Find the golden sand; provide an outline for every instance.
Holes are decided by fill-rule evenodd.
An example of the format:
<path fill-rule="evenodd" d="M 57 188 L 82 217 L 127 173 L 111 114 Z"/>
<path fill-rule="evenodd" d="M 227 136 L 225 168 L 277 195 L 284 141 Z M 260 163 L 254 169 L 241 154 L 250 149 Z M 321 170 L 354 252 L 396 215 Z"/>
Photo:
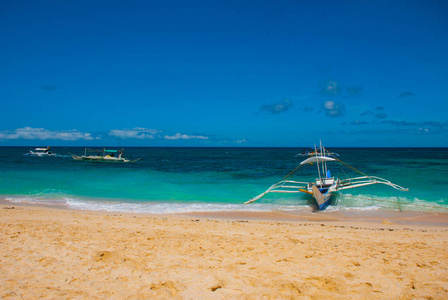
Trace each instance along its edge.
<path fill-rule="evenodd" d="M 0 299 L 37 299 L 41 298 L 66 299 L 323 299 L 448 299 L 448 228 L 398 225 L 387 222 L 371 223 L 276 221 L 200 218 L 163 216 L 138 216 L 25 207 L 0 207 Z"/>

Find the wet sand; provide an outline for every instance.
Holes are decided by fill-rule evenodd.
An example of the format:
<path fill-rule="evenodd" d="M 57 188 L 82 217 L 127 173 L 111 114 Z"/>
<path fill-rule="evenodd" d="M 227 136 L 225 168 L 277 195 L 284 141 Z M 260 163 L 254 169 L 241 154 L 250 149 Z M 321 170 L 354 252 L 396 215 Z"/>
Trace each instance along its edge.
<path fill-rule="evenodd" d="M 277 213 L 265 214 L 225 213 L 158 216 L 75 211 L 36 207 L 1 205 L 0 210 L 0 299 L 36 298 L 79 299 L 105 298 L 110 299 L 367 299 L 448 299 L 448 230 L 446 214 L 411 213 L 398 215 L 374 215 L 313 214 L 307 217 Z"/>

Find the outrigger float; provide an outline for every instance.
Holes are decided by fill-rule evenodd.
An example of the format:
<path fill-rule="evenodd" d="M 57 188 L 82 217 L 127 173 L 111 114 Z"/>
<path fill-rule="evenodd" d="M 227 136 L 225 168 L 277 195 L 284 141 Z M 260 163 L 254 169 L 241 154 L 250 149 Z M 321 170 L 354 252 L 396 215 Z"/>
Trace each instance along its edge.
<path fill-rule="evenodd" d="M 248 204 L 258 200 L 269 193 L 303 193 L 311 195 L 316 201 L 319 210 L 323 210 L 330 204 L 332 195 L 342 190 L 349 189 L 376 184 L 382 184 L 390 186 L 401 191 L 408 191 L 408 189 L 393 183 L 386 179 L 374 176 L 370 176 L 363 173 L 343 162 L 337 158 L 338 154 L 329 151 L 320 145 L 317 149 L 315 146 L 313 150 L 305 152 L 299 156 L 308 156 L 308 158 L 301 162 L 298 167 L 277 183 L 273 184 L 268 190 L 244 203 Z M 363 176 L 343 179 L 332 177 L 330 171 L 327 166 L 327 162 L 336 162 L 347 168 L 348 168 Z M 318 177 L 312 182 L 291 181 L 290 178 L 300 170 L 316 163 Z"/>
<path fill-rule="evenodd" d="M 103 150 L 94 150 L 85 148 L 84 155 L 79 156 L 71 153 L 70 154 L 74 160 L 79 161 L 85 161 L 103 163 L 133 163 L 141 159 L 140 158 L 133 160 L 128 159 L 123 157 L 124 149 L 118 150 L 106 150 L 104 147 Z M 87 155 L 88 151 L 90 153 L 98 153 L 95 155 Z"/>

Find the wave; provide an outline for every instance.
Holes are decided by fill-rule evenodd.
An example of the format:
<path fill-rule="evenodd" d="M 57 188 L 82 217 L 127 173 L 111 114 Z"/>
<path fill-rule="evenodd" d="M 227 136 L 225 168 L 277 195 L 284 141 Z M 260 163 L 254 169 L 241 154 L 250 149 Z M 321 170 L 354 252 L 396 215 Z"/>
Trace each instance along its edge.
<path fill-rule="evenodd" d="M 382 196 L 367 194 L 354 195 L 350 194 L 342 194 L 337 197 L 336 203 L 338 207 L 345 209 L 355 209 L 359 210 L 366 209 L 388 209 L 404 211 L 444 211 L 448 210 L 448 206 L 442 198 L 438 202 L 426 201 L 422 199 L 416 198 L 396 197 Z"/>
<path fill-rule="evenodd" d="M 268 204 L 256 204 L 252 205 L 236 204 L 208 203 L 184 203 L 146 202 L 138 203 L 119 201 L 93 200 L 68 197 L 56 198 L 25 196 L 9 196 L 4 199 L 11 203 L 21 204 L 38 205 L 54 206 L 71 209 L 95 211 L 131 213 L 158 214 L 192 213 L 195 212 L 222 212 L 226 211 L 269 212 L 281 210 L 284 211 L 307 211 L 311 209 L 307 206 Z"/>
<path fill-rule="evenodd" d="M 291 213 L 303 213 L 316 211 L 316 207 L 313 201 L 291 201 L 291 199 L 276 199 L 276 201 L 255 203 L 246 205 L 237 203 L 185 202 L 178 201 L 172 202 L 142 201 L 138 202 L 130 200 L 81 198 L 72 196 L 56 191 L 45 191 L 47 192 L 23 196 L 16 195 L 4 197 L 7 202 L 19 204 L 38 205 L 52 206 L 70 209 L 111 212 L 155 214 L 173 214 L 180 213 L 213 212 L 235 211 L 240 212 L 268 212 L 281 211 Z M 384 210 L 407 211 L 448 211 L 448 206 L 440 203 L 429 202 L 419 199 L 394 198 L 395 197 L 381 197 L 366 195 L 355 195 L 345 194 L 333 200 L 333 205 L 328 206 L 327 211 L 331 212 L 336 211 L 365 211 Z"/>
<path fill-rule="evenodd" d="M 42 157 L 46 158 L 51 157 L 58 157 L 67 158 L 71 158 L 71 155 L 63 155 L 55 153 L 53 155 L 49 156 L 42 156 L 34 155 L 30 153 L 26 153 L 22 155 L 26 156 L 37 157 L 43 158 Z"/>

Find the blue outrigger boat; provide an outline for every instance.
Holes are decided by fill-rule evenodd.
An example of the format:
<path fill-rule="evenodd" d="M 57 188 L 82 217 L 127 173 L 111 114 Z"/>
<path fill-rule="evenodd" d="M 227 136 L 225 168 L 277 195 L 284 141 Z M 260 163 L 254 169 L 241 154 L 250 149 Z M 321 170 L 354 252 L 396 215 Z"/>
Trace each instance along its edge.
<path fill-rule="evenodd" d="M 277 183 L 273 184 L 268 190 L 244 203 L 248 204 L 258 200 L 269 193 L 303 193 L 311 195 L 316 201 L 319 210 L 324 210 L 330 204 L 332 196 L 339 191 L 346 189 L 376 184 L 384 184 L 392 187 L 398 190 L 405 191 L 409 190 L 380 177 L 366 175 L 338 159 L 338 154 L 329 151 L 322 146 L 313 148 L 315 150 L 305 152 L 299 156 L 308 156 L 308 158 L 301 162 L 298 167 Z M 326 162 L 336 162 L 362 175 L 362 176 L 344 179 L 332 177 Z M 306 182 L 290 180 L 290 178 L 300 170 L 316 163 L 318 176 L 313 182 Z"/>

